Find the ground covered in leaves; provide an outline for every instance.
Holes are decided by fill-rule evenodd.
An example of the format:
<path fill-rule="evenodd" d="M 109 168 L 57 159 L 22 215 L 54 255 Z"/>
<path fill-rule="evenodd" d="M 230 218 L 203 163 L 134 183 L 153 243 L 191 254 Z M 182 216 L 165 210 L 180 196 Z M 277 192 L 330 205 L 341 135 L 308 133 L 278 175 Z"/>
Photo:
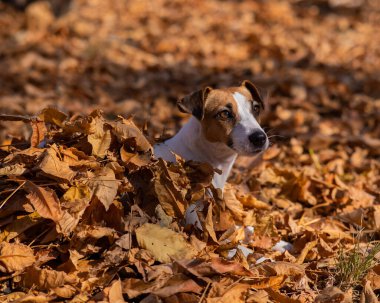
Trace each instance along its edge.
<path fill-rule="evenodd" d="M 260 1 L 124 1 L 76 0 L 65 6 L 52 8 L 48 2 L 36 1 L 21 12 L 0 1 L 0 242 L 0 301 L 5 302 L 163 302 L 167 303 L 226 302 L 377 302 L 380 291 L 379 239 L 380 223 L 380 58 L 379 37 L 380 5 L 376 0 Z M 262 121 L 272 141 L 272 147 L 258 159 L 242 157 L 238 159 L 223 196 L 210 186 L 213 169 L 207 164 L 178 160 L 177 165 L 155 159 L 150 148 L 155 141 L 173 135 L 187 118 L 175 109 L 175 99 L 203 86 L 233 86 L 245 79 L 255 82 L 266 98 L 266 111 Z M 184 225 L 183 214 L 188 204 L 205 199 L 207 206 L 200 215 L 204 231 Z M 240 243 L 253 251 L 246 257 L 239 248 L 231 259 L 227 254 Z M 242 226 L 255 226 L 247 245 Z M 281 240 L 287 242 L 286 250 L 272 248 Z M 215 199 L 205 194 L 211 190 Z"/>

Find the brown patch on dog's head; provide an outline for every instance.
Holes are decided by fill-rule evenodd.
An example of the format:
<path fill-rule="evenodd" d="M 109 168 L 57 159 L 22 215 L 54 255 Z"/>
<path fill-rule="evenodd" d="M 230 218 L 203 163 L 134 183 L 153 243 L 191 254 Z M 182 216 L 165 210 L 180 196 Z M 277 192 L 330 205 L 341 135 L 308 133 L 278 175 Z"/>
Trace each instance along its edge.
<path fill-rule="evenodd" d="M 241 87 L 245 87 L 248 90 L 252 97 L 252 100 L 258 101 L 261 106 L 262 109 L 264 109 L 264 103 L 258 90 L 254 84 L 247 80 L 244 80 L 241 85 Z"/>
<path fill-rule="evenodd" d="M 204 117 L 201 122 L 203 133 L 206 139 L 212 142 L 222 142 L 229 145 L 229 136 L 236 122 L 239 119 L 236 101 L 234 100 L 233 96 L 229 90 L 225 89 L 214 89 L 209 95 L 205 103 L 204 112 Z"/>
<path fill-rule="evenodd" d="M 180 111 L 182 112 L 191 114 L 200 120 L 204 119 L 203 118 L 204 112 L 204 104 L 206 99 L 208 95 L 212 90 L 212 88 L 208 87 L 207 87 L 202 90 L 197 91 L 190 94 L 181 99 L 177 102 L 177 105 Z"/>

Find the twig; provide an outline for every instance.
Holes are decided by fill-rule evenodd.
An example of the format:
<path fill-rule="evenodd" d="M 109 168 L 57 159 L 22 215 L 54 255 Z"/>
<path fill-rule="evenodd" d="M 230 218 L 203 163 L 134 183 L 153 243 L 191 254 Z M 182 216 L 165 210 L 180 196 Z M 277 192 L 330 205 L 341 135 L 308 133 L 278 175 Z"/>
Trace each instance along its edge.
<path fill-rule="evenodd" d="M 22 181 L 24 182 L 20 184 L 8 197 L 4 200 L 0 206 L 0 209 L 4 206 L 7 201 L 26 183 L 26 181 Z"/>
<path fill-rule="evenodd" d="M 205 289 L 202 294 L 198 302 L 198 303 L 202 303 L 202 302 L 205 297 L 206 293 L 208 290 L 211 284 L 211 282 L 207 282 L 209 283 L 207 284 Z"/>
<path fill-rule="evenodd" d="M 45 229 L 45 230 L 35 237 L 28 245 L 30 248 L 34 242 L 43 235 L 47 233 L 48 232 L 50 232 L 50 229 Z"/>

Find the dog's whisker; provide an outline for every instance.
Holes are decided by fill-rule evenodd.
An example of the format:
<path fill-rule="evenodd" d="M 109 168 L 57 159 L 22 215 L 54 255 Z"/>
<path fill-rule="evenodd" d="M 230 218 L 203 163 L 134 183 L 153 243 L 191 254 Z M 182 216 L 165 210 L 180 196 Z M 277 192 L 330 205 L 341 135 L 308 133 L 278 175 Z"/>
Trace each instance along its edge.
<path fill-rule="evenodd" d="M 267 138 L 270 139 L 276 137 L 287 139 L 288 137 L 280 135 L 272 135 Z"/>

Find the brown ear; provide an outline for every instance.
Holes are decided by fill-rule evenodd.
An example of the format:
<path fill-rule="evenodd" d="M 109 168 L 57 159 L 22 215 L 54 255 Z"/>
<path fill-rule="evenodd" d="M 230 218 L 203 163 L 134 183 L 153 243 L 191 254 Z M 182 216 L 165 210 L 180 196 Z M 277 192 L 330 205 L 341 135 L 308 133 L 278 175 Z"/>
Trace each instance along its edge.
<path fill-rule="evenodd" d="M 208 95 L 212 89 L 211 87 L 207 87 L 202 90 L 197 91 L 192 93 L 192 94 L 186 96 L 178 101 L 177 104 L 178 107 L 181 112 L 187 113 L 191 114 L 200 120 L 202 120 L 204 113 L 204 103 Z"/>
<path fill-rule="evenodd" d="M 246 87 L 251 94 L 254 100 L 258 101 L 261 105 L 264 110 L 264 103 L 260 95 L 258 90 L 254 84 L 247 80 L 244 80 L 241 85 Z"/>

